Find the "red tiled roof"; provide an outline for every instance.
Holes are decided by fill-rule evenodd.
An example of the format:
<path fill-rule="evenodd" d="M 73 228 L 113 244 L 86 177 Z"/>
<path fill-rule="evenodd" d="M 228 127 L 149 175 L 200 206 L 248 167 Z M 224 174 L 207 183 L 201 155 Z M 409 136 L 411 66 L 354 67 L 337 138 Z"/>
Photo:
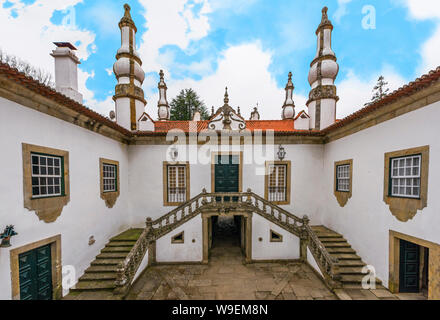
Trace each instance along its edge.
<path fill-rule="evenodd" d="M 372 103 L 341 120 L 336 122 L 332 125 L 322 130 L 324 134 L 348 124 L 369 114 L 380 108 L 385 106 L 396 101 L 401 98 L 412 95 L 418 91 L 429 86 L 440 79 L 440 66 L 435 69 L 436 70 L 431 70 L 429 73 L 424 75 L 394 91 L 378 101 Z"/>
<path fill-rule="evenodd" d="M 98 122 L 114 129 L 127 136 L 132 136 L 132 133 L 109 119 L 79 103 L 60 93 L 48 86 L 44 85 L 14 68 L 13 68 L 6 64 L 0 62 L 0 75 L 3 75 L 19 84 L 36 93 L 51 99 L 79 113 L 89 117 Z"/>
<path fill-rule="evenodd" d="M 155 121 L 156 130 L 153 132 L 139 132 L 133 133 L 107 118 L 62 94 L 52 88 L 42 84 L 6 64 L 0 62 L 0 74 L 11 80 L 36 93 L 48 98 L 92 119 L 123 134 L 127 137 L 132 137 L 135 135 L 160 135 L 165 133 L 172 129 L 180 129 L 185 132 L 189 132 L 190 121 Z M 252 131 L 257 129 L 264 130 L 274 130 L 277 134 L 324 135 L 329 132 L 348 124 L 369 114 L 399 99 L 413 94 L 422 89 L 427 87 L 440 79 L 440 66 L 438 68 L 402 87 L 378 101 L 367 106 L 339 121 L 321 131 L 309 130 L 295 130 L 293 124 L 294 120 L 250 120 L 246 121 L 247 128 Z M 208 121 L 198 121 L 197 126 L 198 132 L 208 127 Z"/>
<path fill-rule="evenodd" d="M 247 120 L 246 123 L 246 128 L 251 131 L 258 130 L 273 130 L 276 132 L 287 132 L 304 131 L 302 130 L 294 130 L 294 120 Z M 155 121 L 155 132 L 162 133 L 170 131 L 168 130 L 176 129 L 181 130 L 185 132 L 193 131 L 193 128 L 190 129 L 190 125 L 195 122 L 185 121 Z M 197 122 L 197 132 L 201 131 L 208 128 L 209 121 L 207 120 Z"/>

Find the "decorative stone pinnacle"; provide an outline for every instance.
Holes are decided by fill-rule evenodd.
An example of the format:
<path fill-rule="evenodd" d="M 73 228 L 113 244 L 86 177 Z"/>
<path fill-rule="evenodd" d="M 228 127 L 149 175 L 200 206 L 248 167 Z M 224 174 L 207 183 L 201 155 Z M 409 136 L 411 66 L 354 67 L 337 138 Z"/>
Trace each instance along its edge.
<path fill-rule="evenodd" d="M 125 10 L 124 15 L 121 20 L 119 24 L 120 29 L 121 28 L 125 26 L 127 26 L 132 27 L 137 33 L 137 29 L 133 20 L 132 19 L 130 11 L 131 11 L 131 7 L 127 4 L 125 4 L 124 7 Z"/>
<path fill-rule="evenodd" d="M 159 74 L 160 76 L 160 80 L 163 80 L 164 78 L 164 74 L 163 70 L 160 70 Z"/>
<path fill-rule="evenodd" d="M 226 86 L 224 100 L 225 105 L 228 105 L 229 102 L 228 89 Z"/>
<path fill-rule="evenodd" d="M 237 111 L 238 115 L 241 115 L 241 111 L 240 106 L 238 106 Z"/>
<path fill-rule="evenodd" d="M 211 116 L 213 116 L 215 112 L 214 107 L 213 105 L 211 111 Z"/>
<path fill-rule="evenodd" d="M 333 27 L 332 23 L 331 22 L 328 18 L 328 13 L 327 15 L 328 9 L 329 8 L 325 7 L 322 10 L 322 17 L 321 22 L 316 33 L 318 33 L 320 29 L 324 27 L 328 27 L 332 29 Z"/>
<path fill-rule="evenodd" d="M 131 8 L 128 4 L 124 4 L 124 6 L 125 12 L 124 17 L 132 19 L 131 18 L 131 13 L 130 15 Z"/>
<path fill-rule="evenodd" d="M 292 80 L 292 76 L 293 76 L 292 72 L 289 72 L 288 77 L 288 82 L 286 87 L 286 91 L 288 89 L 294 89 L 294 86 Z"/>

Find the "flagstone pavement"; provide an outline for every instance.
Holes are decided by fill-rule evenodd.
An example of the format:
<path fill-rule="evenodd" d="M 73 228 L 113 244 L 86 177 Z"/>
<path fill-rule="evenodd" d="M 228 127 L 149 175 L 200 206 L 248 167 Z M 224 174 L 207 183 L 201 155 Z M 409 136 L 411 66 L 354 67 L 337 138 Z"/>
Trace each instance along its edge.
<path fill-rule="evenodd" d="M 125 298 L 129 300 L 267 300 L 336 300 L 340 299 L 355 300 L 373 300 L 424 299 L 423 295 L 407 295 L 397 296 L 392 294 L 384 288 L 373 290 L 347 289 L 334 293 L 329 290 L 321 279 L 308 265 L 300 262 L 254 263 L 244 265 L 244 260 L 239 244 L 238 233 L 230 221 L 224 221 L 217 230 L 210 256 L 209 265 L 158 265 L 148 268 L 136 281 Z M 89 296 L 85 293 L 80 295 L 75 299 L 116 299 L 109 293 L 103 293 L 99 297 L 94 294 Z"/>

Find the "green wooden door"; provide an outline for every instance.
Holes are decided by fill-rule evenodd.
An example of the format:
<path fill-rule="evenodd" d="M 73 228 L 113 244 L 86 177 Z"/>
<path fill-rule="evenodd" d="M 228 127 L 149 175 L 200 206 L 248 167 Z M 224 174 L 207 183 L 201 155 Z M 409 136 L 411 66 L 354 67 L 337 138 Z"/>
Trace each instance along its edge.
<path fill-rule="evenodd" d="M 399 291 L 409 293 L 419 292 L 420 258 L 420 247 L 413 243 L 402 240 L 400 240 L 400 286 Z"/>
<path fill-rule="evenodd" d="M 27 252 L 19 255 L 19 272 L 20 294 L 21 300 L 52 300 L 52 293 L 51 246 L 47 245 Z"/>
<path fill-rule="evenodd" d="M 217 157 L 217 161 L 215 167 L 215 192 L 239 192 L 239 156 L 228 155 L 226 156 L 222 155 Z M 226 198 L 224 199 L 227 201 L 230 199 Z M 216 201 L 220 201 L 219 197 Z"/>

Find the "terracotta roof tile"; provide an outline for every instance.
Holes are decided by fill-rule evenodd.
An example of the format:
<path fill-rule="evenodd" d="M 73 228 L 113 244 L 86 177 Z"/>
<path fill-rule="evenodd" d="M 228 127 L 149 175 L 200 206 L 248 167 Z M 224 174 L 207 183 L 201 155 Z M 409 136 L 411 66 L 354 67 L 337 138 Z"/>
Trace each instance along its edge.
<path fill-rule="evenodd" d="M 337 121 L 332 125 L 322 131 L 308 130 L 294 130 L 294 120 L 250 120 L 246 121 L 247 128 L 252 131 L 255 130 L 274 130 L 277 134 L 286 135 L 317 135 L 321 136 L 331 131 L 348 124 L 369 114 L 382 107 L 394 102 L 399 99 L 412 94 L 422 89 L 427 87 L 440 79 L 440 67 L 400 88 L 382 99 L 363 108 L 357 111 L 343 119 Z M 0 62 L 0 74 L 33 91 L 41 95 L 49 98 L 77 112 L 95 120 L 100 123 L 114 129 L 128 137 L 132 137 L 135 135 L 162 135 L 172 129 L 180 129 L 186 132 L 190 131 L 190 121 L 155 121 L 155 132 L 139 132 L 133 133 L 107 118 L 47 86 L 46 86 L 22 73 L 6 64 Z M 199 121 L 197 124 L 197 132 L 207 128 L 209 121 Z"/>
<path fill-rule="evenodd" d="M 432 70 L 427 74 L 423 75 L 415 80 L 405 85 L 391 93 L 386 96 L 380 100 L 366 106 L 343 119 L 334 123 L 334 124 L 322 130 L 324 134 L 348 124 L 369 114 L 380 108 L 390 104 L 398 100 L 399 99 L 413 94 L 420 90 L 429 86 L 440 79 L 440 66 L 435 69 L 436 70 Z"/>
<path fill-rule="evenodd" d="M 125 135 L 131 138 L 132 133 L 116 123 L 96 112 L 75 101 L 51 88 L 24 74 L 6 64 L 0 62 L 0 75 L 3 75 L 19 84 L 23 85 L 26 88 L 51 99 L 79 113 L 89 117 L 102 124 L 112 128 Z"/>

